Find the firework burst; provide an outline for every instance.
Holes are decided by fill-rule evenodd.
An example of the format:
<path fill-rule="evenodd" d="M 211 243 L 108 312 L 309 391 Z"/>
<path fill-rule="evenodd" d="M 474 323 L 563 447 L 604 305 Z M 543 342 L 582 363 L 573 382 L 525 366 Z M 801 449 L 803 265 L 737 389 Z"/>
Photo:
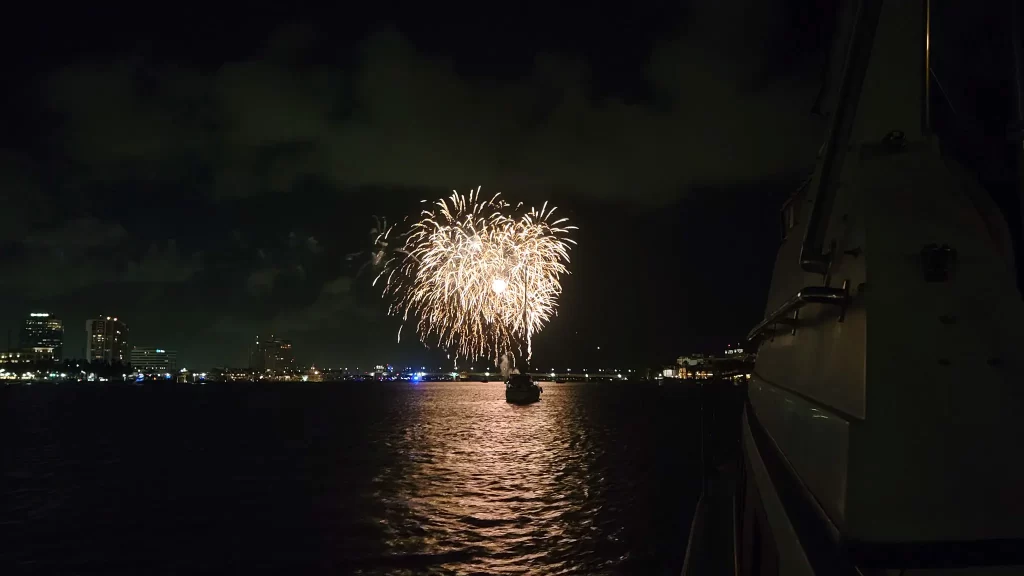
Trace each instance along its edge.
<path fill-rule="evenodd" d="M 384 293 L 394 298 L 389 312 L 405 320 L 415 319 L 417 333 L 424 342 L 434 342 L 458 356 L 474 360 L 480 357 L 496 358 L 515 349 L 528 358 L 532 355 L 532 338 L 555 314 L 561 289 L 559 277 L 568 272 L 571 227 L 565 218 L 552 220 L 555 207 L 524 210 L 521 203 L 514 208 L 497 195 L 482 200 L 478 188 L 465 196 L 454 192 L 449 198 L 438 200 L 404 233 L 384 232 L 405 239 L 375 281 L 384 280 Z"/>

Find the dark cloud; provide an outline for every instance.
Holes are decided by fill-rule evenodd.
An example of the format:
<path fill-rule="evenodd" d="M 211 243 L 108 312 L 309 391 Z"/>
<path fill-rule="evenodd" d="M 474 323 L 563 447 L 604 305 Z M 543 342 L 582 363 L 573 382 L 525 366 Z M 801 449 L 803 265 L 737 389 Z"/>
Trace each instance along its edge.
<path fill-rule="evenodd" d="M 272 290 L 275 279 L 280 271 L 275 268 L 264 268 L 255 271 L 250 274 L 246 281 L 246 287 L 251 294 L 256 295 L 267 294 Z"/>
<path fill-rule="evenodd" d="M 269 323 L 276 333 L 294 333 L 328 329 L 333 330 L 340 330 L 351 324 L 353 316 L 366 316 L 369 310 L 359 305 L 352 294 L 353 279 L 349 277 L 341 277 L 324 283 L 319 295 L 310 305 L 282 311 Z"/>
<path fill-rule="evenodd" d="M 185 257 L 178 251 L 175 241 L 151 244 L 140 253 L 137 239 L 130 236 L 120 224 L 88 217 L 70 220 L 58 226 L 38 228 L 8 247 L 9 255 L 5 260 L 5 273 L 0 280 L 0 287 L 10 291 L 28 292 L 38 299 L 71 293 L 95 285 L 123 283 L 177 283 L 187 281 L 202 268 L 202 255 L 197 253 Z"/>
<path fill-rule="evenodd" d="M 0 191 L 2 191 L 3 205 L 0 209 L 0 246 L 18 239 L 30 233 L 32 229 L 48 222 L 53 216 L 53 207 L 47 195 L 43 193 L 39 170 L 30 159 L 10 151 L 0 150 Z"/>
<path fill-rule="evenodd" d="M 123 282 L 150 283 L 178 283 L 187 281 L 203 269 L 202 257 L 200 253 L 193 254 L 190 258 L 180 254 L 174 240 L 169 240 L 164 245 L 152 244 L 140 260 L 128 260 L 117 280 Z"/>
<path fill-rule="evenodd" d="M 200 166 L 206 189 L 218 198 L 289 192 L 309 178 L 323 179 L 343 189 L 370 184 L 443 189 L 479 184 L 513 193 L 518 190 L 669 202 L 695 185 L 749 181 L 802 171 L 812 157 L 817 125 L 809 113 L 816 86 L 794 75 L 764 75 L 757 34 L 736 46 L 702 38 L 700 33 L 658 44 L 650 58 L 648 78 L 657 98 L 645 103 L 629 103 L 613 97 L 593 97 L 588 88 L 588 68 L 580 61 L 554 56 L 538 56 L 531 72 L 523 79 L 468 79 L 457 74 L 451 61 L 422 54 L 398 32 L 389 28 L 368 36 L 362 47 L 363 60 L 355 70 L 295 63 L 287 46 L 306 37 L 295 32 L 278 35 L 261 59 L 226 63 L 210 73 L 131 60 L 103 65 L 81 64 L 58 71 L 50 82 L 52 108 L 66 121 L 68 156 L 90 177 L 102 180 L 156 179 Z M 751 21 L 738 20 L 741 31 L 763 29 Z"/>
<path fill-rule="evenodd" d="M 116 246 L 124 240 L 126 232 L 120 224 L 112 222 L 103 222 L 91 217 L 85 217 L 68 221 L 62 226 L 55 228 L 45 228 L 34 231 L 24 238 L 25 247 L 41 249 L 61 258 L 70 251 L 83 254 L 97 248 L 108 248 Z"/>

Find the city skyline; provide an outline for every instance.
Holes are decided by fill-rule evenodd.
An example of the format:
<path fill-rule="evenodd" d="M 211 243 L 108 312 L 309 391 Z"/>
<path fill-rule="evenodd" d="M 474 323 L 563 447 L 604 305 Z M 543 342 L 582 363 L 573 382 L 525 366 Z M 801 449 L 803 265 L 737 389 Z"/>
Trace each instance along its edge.
<path fill-rule="evenodd" d="M 483 371 L 493 363 L 487 359 L 481 358 L 474 361 L 454 361 L 450 354 L 438 349 L 426 350 L 434 354 L 422 354 L 412 358 L 397 358 L 393 355 L 379 354 L 357 360 L 331 361 L 301 353 L 296 357 L 291 340 L 270 333 L 266 338 L 257 334 L 252 342 L 245 344 L 245 353 L 241 362 L 233 362 L 217 359 L 210 363 L 193 361 L 168 344 L 155 345 L 150 341 L 139 343 L 129 341 L 129 329 L 127 321 L 115 316 L 100 316 L 86 320 L 81 354 L 69 354 L 64 340 L 69 333 L 63 329 L 64 322 L 51 312 L 29 312 L 23 323 L 45 321 L 57 322 L 61 327 L 59 349 L 66 351 L 56 359 L 77 360 L 127 364 L 135 351 L 168 352 L 174 356 L 171 362 L 177 366 L 190 366 L 207 370 L 215 368 L 250 369 L 255 371 L 301 369 L 317 366 L 333 369 L 368 369 L 379 364 L 409 368 L 435 366 L 438 371 L 447 371 L 459 366 L 477 366 Z M 619 365 L 634 368 L 670 364 L 681 352 L 676 351 L 659 358 L 624 358 L 613 361 L 597 347 L 591 363 L 547 356 L 543 361 L 530 363 L 534 370 L 546 371 L 548 366 L 578 365 L 595 367 Z M 33 351 L 25 347 L 25 326 L 18 331 L 18 340 L 10 340 L 12 330 L 8 329 L 8 343 L 4 352 L 9 356 L 12 352 L 22 359 L 31 358 L 45 360 L 51 358 L 52 352 Z M 684 354 L 712 355 L 722 348 L 711 344 L 685 350 Z M 157 338 L 157 342 L 167 342 L 167 338 Z M 724 346 L 730 348 L 734 339 Z"/>

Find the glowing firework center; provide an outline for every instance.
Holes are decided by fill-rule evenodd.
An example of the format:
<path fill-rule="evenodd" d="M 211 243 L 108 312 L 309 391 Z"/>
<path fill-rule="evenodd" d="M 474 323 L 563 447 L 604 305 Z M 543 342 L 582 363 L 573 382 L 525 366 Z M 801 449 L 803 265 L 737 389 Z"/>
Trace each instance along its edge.
<path fill-rule="evenodd" d="M 515 350 L 529 358 L 532 354 L 532 338 L 555 313 L 561 289 L 559 279 L 567 270 L 571 240 L 567 234 L 576 227 L 566 225 L 567 219 L 551 220 L 555 208 L 544 205 L 539 209 L 522 210 L 522 203 L 514 209 L 497 195 L 480 201 L 478 188 L 465 196 L 457 193 L 434 203 L 404 235 L 404 244 L 375 281 L 385 279 L 384 293 L 394 299 L 389 311 L 405 320 L 416 318 L 416 331 L 424 343 L 433 342 L 460 357 L 471 359 L 482 357 L 495 358 Z"/>

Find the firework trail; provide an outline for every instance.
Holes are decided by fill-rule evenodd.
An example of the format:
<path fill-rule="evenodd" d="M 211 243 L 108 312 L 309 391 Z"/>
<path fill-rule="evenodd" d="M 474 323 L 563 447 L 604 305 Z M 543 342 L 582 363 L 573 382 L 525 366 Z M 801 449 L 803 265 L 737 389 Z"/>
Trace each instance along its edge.
<path fill-rule="evenodd" d="M 432 342 L 456 355 L 473 360 L 482 357 L 496 358 L 513 349 L 532 357 L 532 338 L 555 314 L 561 289 L 559 277 L 567 272 L 570 244 L 576 243 L 567 236 L 576 227 L 567 225 L 565 218 L 552 220 L 555 207 L 524 210 L 521 203 L 513 208 L 498 195 L 482 200 L 478 188 L 465 196 L 454 192 L 449 198 L 439 200 L 420 214 L 420 218 L 403 233 L 385 231 L 401 244 L 375 281 L 384 280 L 384 294 L 393 298 L 389 312 L 407 321 L 414 317 L 418 334 L 425 343 Z"/>

